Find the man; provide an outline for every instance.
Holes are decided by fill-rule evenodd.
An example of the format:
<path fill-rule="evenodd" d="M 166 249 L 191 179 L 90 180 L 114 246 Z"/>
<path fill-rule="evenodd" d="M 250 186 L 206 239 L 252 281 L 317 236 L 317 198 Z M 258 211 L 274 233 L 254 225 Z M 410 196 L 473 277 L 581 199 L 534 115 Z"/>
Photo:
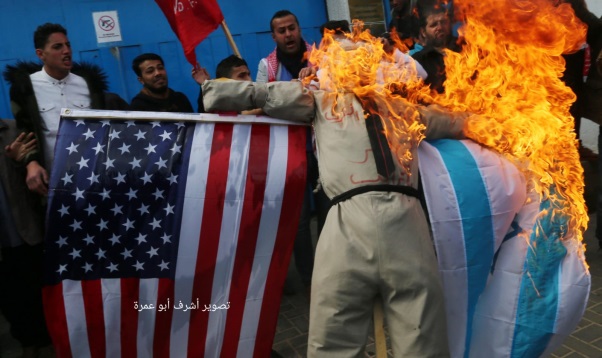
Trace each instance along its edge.
<path fill-rule="evenodd" d="M 287 82 L 241 86 L 235 82 L 207 81 L 203 86 L 206 109 L 234 110 L 254 106 L 263 108 L 266 114 L 276 116 L 286 108 L 290 114 L 304 113 L 297 108 L 303 103 L 310 109 L 301 121 L 313 120 L 320 163 L 320 183 L 333 204 L 318 243 L 315 268 L 312 281 L 308 357 L 358 357 L 363 355 L 375 300 L 382 300 L 395 357 L 439 357 L 448 356 L 442 288 L 427 223 L 418 198 L 416 150 L 423 133 L 428 138 L 461 137 L 468 115 L 446 112 L 436 107 L 423 107 L 411 104 L 399 96 L 389 95 L 387 83 L 379 86 L 370 83 L 364 88 L 359 84 L 348 81 L 349 76 L 372 78 L 376 74 L 350 74 L 340 68 L 362 71 L 376 71 L 381 62 L 375 55 L 370 63 L 360 69 L 352 64 L 361 60 L 352 54 L 379 51 L 376 46 L 366 49 L 369 44 L 361 43 L 362 50 L 344 56 L 337 52 L 329 52 L 335 60 L 320 64 L 319 84 L 333 90 L 315 90 L 313 103 L 305 97 L 311 95 L 298 84 Z M 384 127 L 393 137 L 384 138 Z M 339 46 L 346 51 L 355 51 L 348 46 Z M 399 131 L 405 134 L 394 137 Z"/>
<path fill-rule="evenodd" d="M 238 81 L 246 81 L 251 82 L 252 80 L 247 62 L 243 59 L 235 55 L 230 55 L 218 63 L 216 70 L 216 78 L 225 78 Z M 192 69 L 192 77 L 200 86 L 211 78 L 206 70 L 198 65 Z M 253 109 L 240 111 L 241 114 L 252 115 L 260 115 L 264 114 L 262 108 L 257 108 Z M 202 86 L 200 87 L 198 102 L 198 109 L 199 113 L 204 113 L 203 96 Z M 272 350 L 270 358 L 282 358 L 282 356 L 276 351 Z"/>
<path fill-rule="evenodd" d="M 24 356 L 35 357 L 39 348 L 50 343 L 44 320 L 41 301 L 44 212 L 43 199 L 34 194 L 47 195 L 49 174 L 52 166 L 54 147 L 59 124 L 61 107 L 84 109 L 106 109 L 106 77 L 97 66 L 73 63 L 72 52 L 66 29 L 59 24 L 47 23 L 36 28 L 33 36 L 35 52 L 42 63 L 21 62 L 7 66 L 3 76 L 11 84 L 10 93 L 11 106 L 15 120 L 0 124 L 0 141 L 7 158 L 0 151 L 0 177 L 4 192 L 0 194 L 0 198 L 11 210 L 1 209 L 5 215 L 0 221 L 5 231 L 0 233 L 2 248 L 1 282 L 0 297 L 5 315 L 11 323 L 11 330 L 24 347 Z M 18 134 L 13 124 L 30 133 L 26 136 L 22 135 L 6 147 Z M 35 134 L 35 142 L 30 141 Z"/>
<path fill-rule="evenodd" d="M 304 56 L 310 45 L 302 39 L 301 31 L 297 17 L 291 12 L 287 10 L 280 10 L 273 15 L 270 21 L 270 27 L 273 39 L 277 46 L 267 57 L 260 60 L 256 80 L 258 82 L 288 81 L 304 77 L 303 70 L 309 70 L 307 60 Z M 302 281 L 308 291 L 311 284 L 311 278 L 314 262 L 314 253 L 310 227 L 311 207 L 313 184 L 317 181 L 318 172 L 317 161 L 313 153 L 313 148 L 311 138 L 311 128 L 308 128 L 308 133 L 306 146 L 308 173 L 306 191 L 294 248 L 296 266 Z M 285 294 L 293 293 L 294 291 L 285 285 Z"/>
<path fill-rule="evenodd" d="M 256 82 L 286 81 L 298 78 L 302 68 L 307 67 L 308 63 L 304 56 L 305 52 L 311 47 L 302 38 L 300 29 L 297 17 L 291 12 L 287 10 L 282 10 L 275 13 L 270 22 L 270 26 L 273 40 L 276 44 L 275 50 L 267 57 L 262 59 L 259 64 Z"/>
<path fill-rule="evenodd" d="M 47 23 L 38 27 L 34 34 L 34 43 L 36 54 L 42 62 L 42 66 L 34 63 L 20 62 L 13 66 L 8 66 L 4 74 L 6 80 L 11 84 L 10 95 L 12 110 L 18 127 L 28 132 L 33 132 L 38 140 L 38 148 L 25 158 L 27 172 L 26 180 L 29 189 L 41 195 L 47 195 L 49 173 L 52 166 L 54 147 L 59 124 L 61 108 L 65 107 L 81 109 L 106 109 L 104 92 L 107 88 L 106 77 L 97 66 L 73 63 L 71 46 L 65 28 L 58 24 Z"/>
<path fill-rule="evenodd" d="M 421 64 L 426 71 L 428 76 L 425 83 L 430 85 L 432 89 L 440 93 L 444 91 L 443 83 L 445 82 L 446 78 L 444 61 L 445 49 L 456 50 L 460 50 L 455 43 L 455 39 L 451 35 L 451 22 L 447 12 L 443 6 L 426 7 L 420 15 L 420 24 L 419 35 L 423 44 L 423 49 L 412 54 L 412 57 Z"/>
<path fill-rule="evenodd" d="M 132 67 L 137 76 L 138 81 L 143 85 L 143 89 L 131 100 L 130 109 L 136 111 L 177 112 L 192 113 L 193 109 L 189 100 L 183 93 L 174 91 L 168 87 L 168 78 L 163 59 L 159 55 L 152 53 L 145 53 L 138 56 L 133 60 Z"/>
<path fill-rule="evenodd" d="M 245 60 L 235 55 L 231 55 L 224 59 L 217 65 L 216 72 L 216 78 L 227 78 L 235 80 L 244 81 L 252 81 L 249 68 Z"/>
<path fill-rule="evenodd" d="M 43 212 L 36 194 L 29 191 L 25 182 L 26 169 L 22 162 L 27 155 L 37 146 L 33 134 L 19 133 L 14 120 L 0 120 L 0 293 L 0 309 L 10 324 L 11 335 L 21 344 L 24 358 L 38 357 L 43 347 L 50 348 L 50 338 L 48 334 L 42 306 L 41 279 L 43 256 Z"/>
<path fill-rule="evenodd" d="M 249 68 L 245 60 L 235 55 L 230 55 L 218 63 L 216 70 L 216 78 L 227 78 L 242 81 L 252 81 Z M 206 70 L 198 66 L 192 69 L 192 77 L 200 86 L 207 80 L 211 78 Z M 204 111 L 202 96 L 202 89 L 201 87 L 197 101 L 198 109 L 198 113 L 204 113 Z M 242 114 L 250 114 L 247 110 Z"/>

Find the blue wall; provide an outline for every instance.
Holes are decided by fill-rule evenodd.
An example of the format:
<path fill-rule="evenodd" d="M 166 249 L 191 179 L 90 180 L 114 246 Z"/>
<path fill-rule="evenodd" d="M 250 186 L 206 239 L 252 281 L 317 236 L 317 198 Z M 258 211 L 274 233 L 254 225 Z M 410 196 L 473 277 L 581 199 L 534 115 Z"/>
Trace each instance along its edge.
<path fill-rule="evenodd" d="M 66 27 L 72 44 L 74 60 L 91 62 L 100 65 L 107 73 L 111 91 L 117 93 L 128 101 L 139 92 L 140 86 L 131 67 L 131 61 L 139 54 L 146 52 L 155 52 L 163 57 L 168 72 L 170 88 L 186 93 L 195 108 L 199 88 L 190 75 L 191 67 L 185 59 L 180 45 L 161 11 L 154 0 L 0 0 L 0 32 L 2 36 L 0 51 L 0 71 L 4 71 L 6 65 L 21 60 L 37 61 L 33 44 L 33 32 L 38 25 L 47 22 L 56 22 Z M 250 1 L 246 0 L 217 0 L 243 59 L 248 62 L 253 79 L 255 77 L 259 60 L 275 48 L 269 28 L 269 20 L 276 11 L 286 8 L 296 14 L 299 20 L 304 38 L 311 43 L 320 41 L 319 26 L 327 20 L 325 0 L 299 0 L 285 3 L 279 0 Z M 196 48 L 198 61 L 214 76 L 217 62 L 233 53 L 222 30 L 219 28 Z M 98 46 L 92 18 L 92 12 L 117 10 L 123 42 Z M 0 89 L 0 118 L 12 118 L 8 95 L 10 86 L 3 80 Z"/>

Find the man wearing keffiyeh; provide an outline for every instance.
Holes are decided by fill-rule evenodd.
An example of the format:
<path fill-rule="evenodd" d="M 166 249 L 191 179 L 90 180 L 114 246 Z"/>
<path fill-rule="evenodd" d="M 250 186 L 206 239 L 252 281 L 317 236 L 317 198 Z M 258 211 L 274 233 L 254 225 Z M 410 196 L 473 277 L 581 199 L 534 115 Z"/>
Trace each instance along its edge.
<path fill-rule="evenodd" d="M 307 60 L 303 54 L 310 48 L 309 44 L 302 39 L 298 19 L 293 13 L 287 10 L 280 10 L 274 14 L 270 22 L 270 26 L 273 38 L 276 44 L 274 51 L 260 61 L 256 81 L 261 82 L 284 81 L 298 78 L 300 70 L 308 65 Z"/>
<path fill-rule="evenodd" d="M 256 80 L 258 82 L 288 81 L 299 78 L 301 70 L 309 66 L 305 52 L 310 49 L 310 45 L 302 38 L 301 31 L 297 17 L 288 10 L 280 10 L 275 13 L 270 22 L 271 31 L 276 47 L 267 57 L 260 60 Z M 314 257 L 310 228 L 311 205 L 310 207 L 313 185 L 317 180 L 317 162 L 314 155 L 311 140 L 311 129 L 308 128 L 307 155 L 308 180 L 298 230 L 296 237 L 294 251 L 296 267 L 304 285 L 309 291 L 313 269 Z"/>

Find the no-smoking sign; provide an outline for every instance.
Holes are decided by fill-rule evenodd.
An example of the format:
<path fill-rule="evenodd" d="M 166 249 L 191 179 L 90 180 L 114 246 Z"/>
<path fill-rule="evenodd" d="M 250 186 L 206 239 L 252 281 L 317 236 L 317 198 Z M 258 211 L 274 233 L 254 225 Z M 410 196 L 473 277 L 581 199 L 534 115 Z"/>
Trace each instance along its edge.
<path fill-rule="evenodd" d="M 103 43 L 114 42 L 122 41 L 122 40 L 117 11 L 105 11 L 101 12 L 92 12 L 93 18 L 97 40 L 99 44 Z"/>

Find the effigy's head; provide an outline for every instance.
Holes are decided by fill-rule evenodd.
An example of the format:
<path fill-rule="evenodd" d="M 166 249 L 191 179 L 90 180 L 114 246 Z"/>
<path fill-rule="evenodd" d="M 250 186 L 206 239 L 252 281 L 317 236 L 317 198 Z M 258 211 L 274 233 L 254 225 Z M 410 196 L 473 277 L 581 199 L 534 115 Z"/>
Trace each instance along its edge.
<path fill-rule="evenodd" d="M 429 90 L 423 84 L 417 75 L 416 68 L 411 65 L 400 65 L 399 60 L 400 52 L 396 53 L 387 51 L 383 44 L 383 39 L 372 35 L 369 30 L 364 29 L 362 21 L 354 20 L 352 33 L 336 34 L 331 31 L 325 31 L 323 39 L 319 46 L 311 49 L 309 62 L 319 68 L 318 78 L 321 89 L 336 92 L 351 92 L 363 98 L 373 96 L 383 91 L 395 92 L 390 90 L 392 85 L 397 86 L 402 85 L 412 87 L 412 93 L 419 93 L 428 94 Z M 387 40 L 402 48 L 403 44 L 394 36 Z"/>

